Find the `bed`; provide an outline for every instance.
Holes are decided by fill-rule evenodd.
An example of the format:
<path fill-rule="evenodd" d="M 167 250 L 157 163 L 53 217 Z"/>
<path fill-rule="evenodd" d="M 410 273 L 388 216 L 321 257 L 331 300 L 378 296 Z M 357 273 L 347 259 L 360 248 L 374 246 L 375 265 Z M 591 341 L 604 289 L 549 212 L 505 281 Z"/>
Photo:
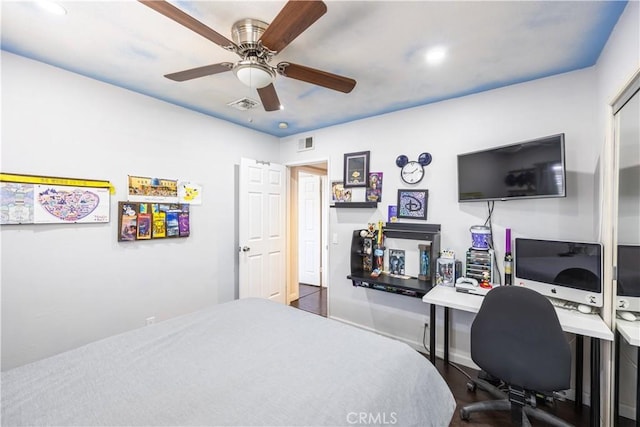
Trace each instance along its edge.
<path fill-rule="evenodd" d="M 330 426 L 357 425 L 448 426 L 455 408 L 455 401 L 444 380 L 426 358 L 403 343 L 332 320 L 262 299 L 244 299 L 226 303 L 101 340 L 61 354 L 2 373 L 2 425 L 113 426 Z"/>

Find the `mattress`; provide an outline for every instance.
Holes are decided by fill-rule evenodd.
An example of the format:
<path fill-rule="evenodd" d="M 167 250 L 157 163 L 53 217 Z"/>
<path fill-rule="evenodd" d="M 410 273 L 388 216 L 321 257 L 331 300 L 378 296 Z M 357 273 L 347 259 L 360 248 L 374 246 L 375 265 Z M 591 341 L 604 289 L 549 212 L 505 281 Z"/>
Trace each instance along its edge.
<path fill-rule="evenodd" d="M 406 344 L 326 318 L 262 299 L 244 299 L 226 303 L 101 340 L 67 352 L 2 373 L 2 425 L 111 426 L 328 426 L 355 425 L 448 426 L 455 408 L 455 401 L 446 383 L 429 361 Z"/>

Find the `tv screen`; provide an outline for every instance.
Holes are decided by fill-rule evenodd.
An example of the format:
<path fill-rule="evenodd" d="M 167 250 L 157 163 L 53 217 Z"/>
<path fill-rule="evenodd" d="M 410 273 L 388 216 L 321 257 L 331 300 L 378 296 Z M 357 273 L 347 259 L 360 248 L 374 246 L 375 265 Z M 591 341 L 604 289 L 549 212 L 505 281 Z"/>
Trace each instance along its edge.
<path fill-rule="evenodd" d="M 600 307 L 602 306 L 602 244 L 594 242 L 556 241 L 520 238 L 515 238 L 515 284 L 532 288 L 549 297 Z"/>
<path fill-rule="evenodd" d="M 565 184 L 566 178 L 564 148 L 564 133 L 518 143 L 459 155 L 457 159 L 458 175 L 458 202 L 556 197 L 565 197 Z"/>

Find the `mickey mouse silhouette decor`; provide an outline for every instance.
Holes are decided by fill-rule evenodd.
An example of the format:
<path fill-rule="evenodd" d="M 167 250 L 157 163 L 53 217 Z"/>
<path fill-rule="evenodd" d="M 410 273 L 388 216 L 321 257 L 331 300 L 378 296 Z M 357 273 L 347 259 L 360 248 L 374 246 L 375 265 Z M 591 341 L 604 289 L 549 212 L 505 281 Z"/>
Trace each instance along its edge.
<path fill-rule="evenodd" d="M 417 184 L 423 179 L 425 172 L 424 167 L 430 164 L 432 160 L 431 154 L 423 151 L 419 156 L 417 161 L 409 161 L 407 155 L 401 155 L 396 158 L 396 165 L 401 168 L 401 177 L 404 182 L 408 184 Z"/>

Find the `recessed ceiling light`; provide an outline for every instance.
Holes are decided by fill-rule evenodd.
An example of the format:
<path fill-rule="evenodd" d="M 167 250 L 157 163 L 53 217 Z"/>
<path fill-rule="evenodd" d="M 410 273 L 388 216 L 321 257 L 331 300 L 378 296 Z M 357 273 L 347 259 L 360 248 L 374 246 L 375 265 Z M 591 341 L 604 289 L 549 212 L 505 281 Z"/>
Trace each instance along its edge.
<path fill-rule="evenodd" d="M 288 127 L 288 123 L 284 122 L 280 122 L 278 125 L 279 128 L 282 129 L 287 129 Z"/>
<path fill-rule="evenodd" d="M 446 56 L 447 50 L 443 46 L 439 46 L 431 49 L 427 51 L 426 56 L 426 60 L 428 64 L 433 65 L 437 65 L 443 62 Z"/>
<path fill-rule="evenodd" d="M 39 7 L 48 12 L 57 15 L 66 15 L 67 12 L 66 9 L 59 4 L 55 2 L 48 0 L 38 0 L 37 3 Z"/>

